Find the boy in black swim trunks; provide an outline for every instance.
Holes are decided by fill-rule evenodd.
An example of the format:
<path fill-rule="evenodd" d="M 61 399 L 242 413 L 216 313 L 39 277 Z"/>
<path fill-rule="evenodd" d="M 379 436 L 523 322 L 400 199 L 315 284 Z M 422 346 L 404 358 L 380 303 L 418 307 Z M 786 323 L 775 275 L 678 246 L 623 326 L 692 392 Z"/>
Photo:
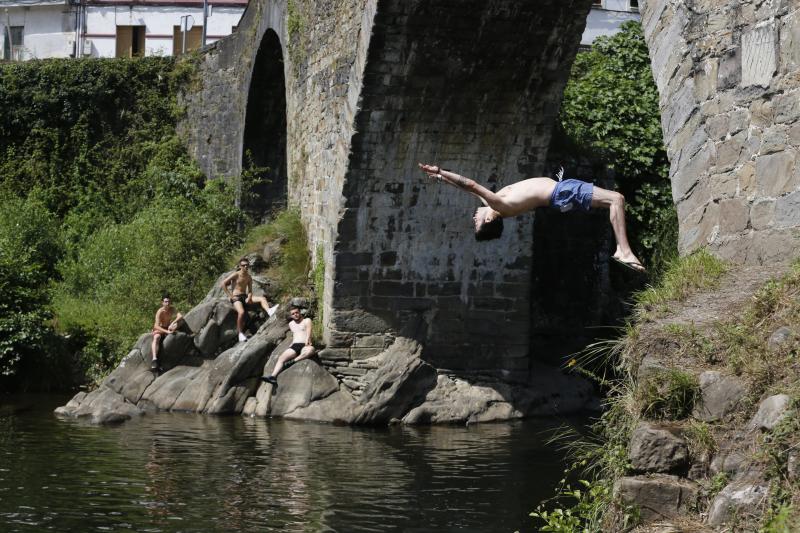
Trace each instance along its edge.
<path fill-rule="evenodd" d="M 259 303 L 266 312 L 268 316 L 272 316 L 277 309 L 278 305 L 270 307 L 267 298 L 263 296 L 252 296 L 252 278 L 249 272 L 249 260 L 244 256 L 239 262 L 239 268 L 221 282 L 221 286 L 228 296 L 230 301 L 237 313 L 237 322 L 238 340 L 243 343 L 247 338 L 244 333 L 245 323 L 245 305 L 249 303 Z M 233 285 L 233 292 L 228 288 Z"/>
<path fill-rule="evenodd" d="M 270 376 L 262 377 L 261 380 L 277 386 L 277 376 L 283 368 L 302 360 L 312 356 L 316 352 L 311 342 L 312 322 L 310 318 L 303 318 L 299 307 L 291 307 L 290 312 L 291 319 L 289 326 L 293 334 L 293 340 L 291 346 L 280 355 Z"/>
<path fill-rule="evenodd" d="M 431 177 L 454 186 L 478 197 L 484 205 L 477 209 L 473 217 L 476 239 L 480 241 L 494 239 L 500 237 L 503 227 L 502 219 L 519 215 L 537 208 L 549 206 L 565 211 L 576 208 L 587 211 L 592 207 L 609 208 L 610 220 L 617 244 L 616 250 L 612 259 L 635 271 L 644 272 L 645 269 L 630 247 L 627 237 L 624 213 L 624 197 L 618 192 L 607 190 L 579 180 L 569 179 L 556 181 L 547 177 L 529 178 L 504 187 L 496 193 L 484 187 L 473 180 L 444 169 L 439 166 L 419 163 L 419 167 Z"/>

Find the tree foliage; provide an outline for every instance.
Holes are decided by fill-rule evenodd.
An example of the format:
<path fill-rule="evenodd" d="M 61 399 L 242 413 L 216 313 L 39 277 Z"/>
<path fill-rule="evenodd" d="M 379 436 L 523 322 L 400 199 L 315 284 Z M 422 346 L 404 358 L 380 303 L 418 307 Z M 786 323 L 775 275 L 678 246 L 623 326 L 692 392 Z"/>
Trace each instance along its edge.
<path fill-rule="evenodd" d="M 620 189 L 628 200 L 628 215 L 635 247 L 651 261 L 661 253 L 659 247 L 675 247 L 676 220 L 668 175 L 669 165 L 663 145 L 657 90 L 651 72 L 647 46 L 639 22 L 626 22 L 621 27 L 621 31 L 613 36 L 598 38 L 589 51 L 579 53 L 573 66 L 571 77 L 565 90 L 560 119 L 564 131 L 573 144 L 583 149 L 588 157 L 601 160 L 613 169 Z"/>
<path fill-rule="evenodd" d="M 101 60 L 45 60 L 0 65 L 0 195 L 3 199 L 0 231 L 0 373 L 17 378 L 0 383 L 0 388 L 11 388 L 29 377 L 32 362 L 56 358 L 64 345 L 54 334 L 59 331 L 79 355 L 91 379 L 103 375 L 119 358 L 132 339 L 148 329 L 163 290 L 174 293 L 176 302 L 188 305 L 201 299 L 232 248 L 238 245 L 243 214 L 235 207 L 232 190 L 217 182 L 204 185 L 204 177 L 187 154 L 175 131 L 182 110 L 178 104 L 178 89 L 192 80 L 193 64 L 165 58 Z"/>

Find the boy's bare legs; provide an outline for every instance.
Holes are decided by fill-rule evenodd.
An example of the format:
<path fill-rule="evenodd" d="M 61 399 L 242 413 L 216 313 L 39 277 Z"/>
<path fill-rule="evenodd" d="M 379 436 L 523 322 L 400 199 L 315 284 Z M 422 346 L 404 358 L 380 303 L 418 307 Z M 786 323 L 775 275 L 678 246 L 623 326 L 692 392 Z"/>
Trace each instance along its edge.
<path fill-rule="evenodd" d="M 278 304 L 270 307 L 269 302 L 266 297 L 262 296 L 251 296 L 251 300 L 253 303 L 257 303 L 261 305 L 262 309 L 266 312 L 268 317 L 270 317 L 274 314 L 278 307 Z"/>
<path fill-rule="evenodd" d="M 601 207 L 609 209 L 610 220 L 617 244 L 616 250 L 613 257 L 620 261 L 625 263 L 635 270 L 644 272 L 644 268 L 639 260 L 632 251 L 627 237 L 624 211 L 625 207 L 623 195 L 617 192 L 604 189 L 600 187 L 594 186 L 591 204 L 592 207 Z"/>
<path fill-rule="evenodd" d="M 244 304 L 238 300 L 233 303 L 234 308 L 237 312 L 237 324 L 238 338 L 239 342 L 247 340 L 243 332 L 245 323 L 245 309 Z"/>

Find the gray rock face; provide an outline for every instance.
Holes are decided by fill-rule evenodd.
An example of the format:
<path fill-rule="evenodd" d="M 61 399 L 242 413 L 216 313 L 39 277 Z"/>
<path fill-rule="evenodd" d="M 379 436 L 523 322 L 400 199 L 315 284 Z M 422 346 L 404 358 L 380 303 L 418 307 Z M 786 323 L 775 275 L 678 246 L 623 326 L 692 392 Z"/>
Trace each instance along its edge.
<path fill-rule="evenodd" d="M 787 415 L 791 405 L 791 398 L 783 393 L 769 397 L 762 401 L 757 412 L 748 424 L 748 429 L 752 430 L 756 429 L 771 430 Z"/>
<path fill-rule="evenodd" d="M 616 499 L 626 505 L 634 505 L 639 508 L 642 520 L 646 523 L 653 521 L 678 517 L 696 504 L 698 493 L 698 486 L 690 481 L 667 475 L 654 475 L 649 477 L 641 476 L 620 478 L 614 485 L 614 494 Z"/>
<path fill-rule="evenodd" d="M 705 371 L 699 377 L 701 392 L 700 400 L 696 403 L 692 415 L 699 420 L 710 422 L 719 420 L 735 410 L 746 391 L 745 385 L 738 378 L 731 376 L 726 376 L 716 371 Z"/>
<path fill-rule="evenodd" d="M 229 334 L 208 334 L 229 327 L 236 313 L 226 300 L 208 300 L 186 314 L 185 326 L 200 335 L 177 332 L 164 338 L 158 358 L 164 372 L 157 377 L 150 371 L 152 334 L 144 334 L 117 368 L 93 392 L 78 394 L 66 405 L 56 410 L 62 416 L 85 417 L 96 423 L 107 423 L 125 420 L 149 410 L 158 409 L 211 413 L 240 413 L 247 399 L 255 390 L 262 367 L 272 350 L 284 336 L 287 329 L 286 324 L 274 318 L 266 323 L 259 334 L 246 343 L 240 343 L 225 351 L 212 360 L 206 357 L 223 349 L 229 341 Z"/>
<path fill-rule="evenodd" d="M 79 394 L 56 412 L 61 415 L 87 418 L 96 423 L 115 423 L 156 409 L 214 414 L 241 413 L 252 416 L 269 416 L 329 422 L 365 424 L 385 424 L 395 421 L 411 424 L 428 423 L 467 423 L 510 419 L 533 415 L 566 414 L 581 410 L 593 401 L 591 386 L 580 378 L 565 375 L 549 367 L 535 368 L 531 379 L 526 384 L 510 384 L 498 380 L 480 381 L 442 374 L 422 358 L 423 347 L 414 340 L 398 336 L 386 350 L 382 347 L 388 336 L 359 336 L 360 341 L 379 354 L 357 359 L 349 366 L 337 366 L 343 361 L 327 358 L 311 358 L 289 366 L 279 375 L 277 388 L 260 381 L 260 377 L 271 373 L 278 357 L 291 343 L 286 322 L 276 316 L 268 320 L 250 340 L 225 349 L 236 314 L 227 300 L 208 299 L 187 314 L 186 329 L 195 334 L 179 332 L 165 337 L 159 357 L 164 372 L 156 377 L 150 370 L 151 334 L 143 335 L 120 364 L 94 392 Z"/>
<path fill-rule="evenodd" d="M 669 472 L 687 466 L 689 457 L 688 449 L 685 440 L 665 427 L 643 422 L 636 427 L 632 435 L 629 452 L 629 456 L 633 469 L 642 472 Z"/>
<path fill-rule="evenodd" d="M 770 487 L 765 483 L 755 483 L 744 481 L 730 483 L 716 496 L 709 509 L 708 516 L 708 523 L 713 526 L 720 526 L 729 522 L 734 518 L 738 520 L 753 517 L 760 517 L 767 499 Z"/>

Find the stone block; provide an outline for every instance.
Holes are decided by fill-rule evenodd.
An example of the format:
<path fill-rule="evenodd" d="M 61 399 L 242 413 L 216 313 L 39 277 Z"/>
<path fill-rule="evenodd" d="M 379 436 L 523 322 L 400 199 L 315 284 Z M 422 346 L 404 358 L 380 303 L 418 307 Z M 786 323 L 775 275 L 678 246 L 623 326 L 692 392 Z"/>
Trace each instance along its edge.
<path fill-rule="evenodd" d="M 798 90 L 793 90 L 780 95 L 776 95 L 773 101 L 776 123 L 783 123 L 796 122 L 800 117 L 800 95 Z"/>
<path fill-rule="evenodd" d="M 323 361 L 350 361 L 350 348 L 326 348 L 318 352 L 317 356 Z"/>
<path fill-rule="evenodd" d="M 689 459 L 688 448 L 684 439 L 666 427 L 643 422 L 634 429 L 629 446 L 629 456 L 633 469 L 640 472 L 658 472 L 665 473 L 686 467 Z"/>
<path fill-rule="evenodd" d="M 751 225 L 754 230 L 762 230 L 772 227 L 774 223 L 775 213 L 775 201 L 770 199 L 765 200 L 758 200 L 753 203 L 750 210 L 750 217 Z"/>
<path fill-rule="evenodd" d="M 365 336 L 356 336 L 353 345 L 354 348 L 373 348 L 378 347 L 383 349 L 387 344 L 387 338 L 383 335 L 369 335 Z"/>
<path fill-rule="evenodd" d="M 738 47 L 727 50 L 722 54 L 718 70 L 717 86 L 718 92 L 736 87 L 741 82 L 741 55 Z"/>
<path fill-rule="evenodd" d="M 765 129 L 761 137 L 762 140 L 759 155 L 763 156 L 769 154 L 785 150 L 787 145 L 788 137 L 787 138 L 788 127 L 784 125 L 777 125 L 766 129 Z"/>
<path fill-rule="evenodd" d="M 732 170 L 737 164 L 747 136 L 745 132 L 741 132 L 720 143 L 717 146 L 716 171 L 720 173 Z"/>
<path fill-rule="evenodd" d="M 733 376 L 726 376 L 716 371 L 707 371 L 700 374 L 699 379 L 701 394 L 700 400 L 696 404 L 692 415 L 701 421 L 711 422 L 720 420 L 735 410 L 746 392 L 746 388 L 740 379 Z"/>
<path fill-rule="evenodd" d="M 781 72 L 786 73 L 796 71 L 800 66 L 800 15 L 796 11 L 784 17 L 783 16 L 780 32 L 780 55 L 779 59 Z"/>
<path fill-rule="evenodd" d="M 776 69 L 776 34 L 774 24 L 767 24 L 743 32 L 741 36 L 741 83 L 743 87 L 754 85 L 765 87 L 769 86 Z"/>
<path fill-rule="evenodd" d="M 749 212 L 749 207 L 747 203 L 741 199 L 730 199 L 719 201 L 720 221 L 720 231 L 724 234 L 737 233 L 745 230 L 748 226 Z"/>
<path fill-rule="evenodd" d="M 775 208 L 774 219 L 776 228 L 783 228 L 796 227 L 800 226 L 800 191 L 795 191 L 785 196 L 778 198 L 775 204 Z"/>
<path fill-rule="evenodd" d="M 640 511 L 641 518 L 645 523 L 682 516 L 696 505 L 698 496 L 698 486 L 693 482 L 669 475 L 656 475 L 650 476 L 622 477 L 615 482 L 614 489 L 614 497 L 623 504 L 636 506 Z"/>
<path fill-rule="evenodd" d="M 759 157 L 756 160 L 755 176 L 758 187 L 758 191 L 761 195 L 775 197 L 795 188 L 791 184 L 795 159 L 795 150 L 788 150 Z"/>
<path fill-rule="evenodd" d="M 729 131 L 729 116 L 725 114 L 709 116 L 705 124 L 705 130 L 710 138 L 716 140 L 721 140 L 725 139 Z"/>
<path fill-rule="evenodd" d="M 694 90 L 695 99 L 699 102 L 706 100 L 714 95 L 717 89 L 716 85 L 718 73 L 718 58 L 709 58 L 704 61 L 695 73 L 694 77 L 695 81 Z"/>

